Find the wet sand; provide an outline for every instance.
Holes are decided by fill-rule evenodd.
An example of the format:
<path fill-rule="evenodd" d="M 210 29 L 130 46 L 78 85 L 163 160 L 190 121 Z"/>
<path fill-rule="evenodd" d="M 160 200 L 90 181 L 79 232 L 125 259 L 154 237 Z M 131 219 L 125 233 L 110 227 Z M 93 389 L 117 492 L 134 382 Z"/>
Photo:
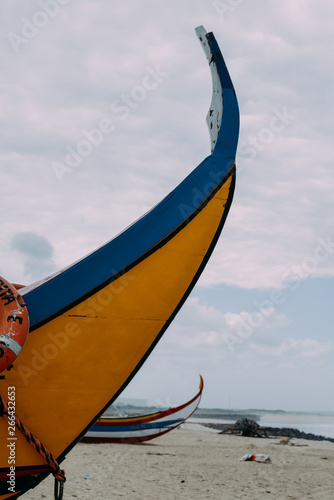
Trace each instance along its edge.
<path fill-rule="evenodd" d="M 280 445 L 280 439 L 250 438 L 233 435 L 223 435 L 199 424 L 185 423 L 180 428 L 161 437 L 141 445 L 103 444 L 87 444 L 79 443 L 69 454 L 62 466 L 65 470 L 67 479 L 64 492 L 64 500 L 76 498 L 83 500 L 107 500 L 116 499 L 137 500 L 148 500 L 160 498 L 164 500 L 200 500 L 204 499 L 219 500 L 249 499 L 254 500 L 270 499 L 327 500 L 332 497 L 334 489 L 334 443 L 292 439 L 293 445 Z M 53 490 L 54 480 L 52 476 L 23 496 L 25 500 L 53 499 Z M 247 453 L 269 454 L 272 463 L 244 462 L 238 460 Z"/>

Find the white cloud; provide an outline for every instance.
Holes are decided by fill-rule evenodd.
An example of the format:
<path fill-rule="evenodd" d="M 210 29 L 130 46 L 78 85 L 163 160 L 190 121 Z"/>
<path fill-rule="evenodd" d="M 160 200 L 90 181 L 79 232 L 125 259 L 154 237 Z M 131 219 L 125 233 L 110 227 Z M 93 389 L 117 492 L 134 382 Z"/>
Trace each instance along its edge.
<path fill-rule="evenodd" d="M 224 313 L 212 306 L 201 303 L 197 297 L 191 297 L 178 315 L 178 319 L 169 330 L 168 338 L 165 342 L 166 348 L 170 351 L 180 352 L 180 348 L 187 352 L 191 351 L 196 356 L 195 351 L 208 361 L 217 356 L 222 359 L 234 357 L 243 358 L 245 353 L 255 361 L 264 357 L 289 359 L 295 362 L 299 359 L 305 361 L 320 360 L 333 350 L 334 342 L 320 342 L 314 339 L 306 338 L 289 338 L 285 335 L 278 334 L 277 330 L 284 331 L 284 327 L 289 325 L 290 321 L 284 314 L 280 314 L 273 308 L 259 308 L 260 304 L 255 303 L 253 312 L 243 311 L 239 313 L 228 312 Z"/>
<path fill-rule="evenodd" d="M 172 388 L 167 394 L 169 400 L 174 404 L 182 401 L 183 394 L 191 394 L 198 373 L 203 374 L 205 387 L 201 406 L 208 407 L 260 408 L 295 410 L 299 408 L 306 410 L 327 409 L 332 408 L 327 394 L 315 388 L 325 379 L 330 379 L 330 365 L 333 358 L 334 345 L 333 341 L 320 341 L 309 338 L 293 338 L 281 334 L 289 319 L 273 310 L 267 310 L 265 320 L 259 322 L 260 312 L 223 313 L 214 307 L 203 304 L 195 297 L 189 299 L 167 332 L 125 393 L 128 397 L 150 397 L 154 400 L 165 397 L 160 386 Z M 253 320 L 258 323 L 246 338 L 238 337 L 236 332 L 239 324 L 252 324 Z M 233 350 L 225 339 L 226 332 L 231 336 Z M 158 381 L 152 380 L 152 373 L 159 373 Z M 233 342 L 234 337 L 240 341 Z M 307 385 L 310 391 L 304 390 Z"/>
<path fill-rule="evenodd" d="M 132 2 L 126 2 L 116 9 L 105 3 L 86 2 L 79 10 L 76 2 L 68 2 L 51 21 L 14 55 L 9 43 L 2 51 L 5 73 L 2 80 L 3 148 L 1 159 L 11 184 L 14 176 L 22 181 L 16 188 L 16 200 L 39 198 L 39 203 L 27 210 L 25 230 L 37 231 L 37 214 L 40 232 L 53 242 L 57 265 L 63 266 L 96 247 L 139 216 L 171 190 L 208 152 L 209 141 L 204 119 L 210 97 L 210 75 L 193 32 L 195 19 L 203 17 L 208 29 L 213 28 L 228 62 L 240 102 L 241 128 L 238 162 L 240 166 L 234 203 L 221 240 L 201 284 L 226 283 L 246 287 L 282 286 L 282 274 L 294 263 L 303 260 L 314 244 L 316 237 L 331 234 L 333 219 L 330 214 L 333 186 L 330 105 L 330 61 L 325 62 L 322 43 L 332 43 L 331 4 L 306 4 L 296 16 L 295 7 L 288 3 L 268 2 L 257 7 L 241 2 L 228 12 L 228 19 L 217 16 L 213 5 L 210 13 L 201 1 L 196 7 L 185 1 L 177 18 L 172 4 L 151 23 L 154 12 Z M 75 149 L 84 138 L 83 133 L 96 128 L 102 119 L 112 120 L 116 127 L 80 164 L 64 175 L 61 187 L 51 166 L 54 161 L 64 163 L 68 147 Z M 137 102 L 125 120 L 121 120 L 110 108 L 112 101 L 119 100 L 141 84 L 147 68 L 158 66 L 169 75 L 141 102 Z M 3 11 L 6 21 L 1 33 L 22 31 L 22 16 L 32 21 L 40 6 L 19 2 L 14 9 L 10 2 L 4 2 Z M 332 258 L 318 267 L 315 275 L 334 275 L 334 263 Z M 290 117 L 273 131 L 270 127 L 276 112 L 285 113 Z M 22 206 L 18 205 L 11 219 L 15 221 Z M 8 194 L 2 198 L 4 204 L 14 195 Z M 173 29 L 166 21 L 174 17 Z M 40 203 L 46 216 L 41 218 Z M 261 8 L 261 23 L 256 9 Z"/>
<path fill-rule="evenodd" d="M 228 64 L 239 100 L 241 115 L 240 148 L 238 154 L 238 173 L 235 197 L 222 236 L 199 284 L 203 286 L 222 283 L 247 288 L 276 288 L 287 294 L 293 292 L 300 281 L 312 277 L 334 277 L 334 260 L 331 251 L 316 253 L 320 240 L 334 239 L 333 190 L 333 63 L 330 57 L 333 48 L 334 10 L 332 2 L 261 0 L 257 2 L 235 1 L 225 16 L 219 16 L 212 2 L 171 1 L 162 8 L 159 2 L 125 0 L 116 6 L 107 0 L 78 2 L 70 1 L 15 53 L 7 35 L 12 32 L 22 35 L 22 17 L 32 22 L 42 2 L 2 0 L 0 8 L 0 33 L 4 42 L 0 49 L 2 66 L 0 84 L 0 203 L 2 218 L 0 237 L 1 274 L 12 282 L 25 282 L 29 279 L 20 256 L 10 248 L 14 234 L 32 232 L 46 239 L 53 248 L 52 265 L 58 268 L 66 266 L 96 248 L 139 217 L 177 185 L 210 152 L 205 120 L 211 97 L 210 73 L 194 33 L 194 27 L 201 24 L 214 32 Z M 287 315 L 274 312 L 241 344 L 236 344 L 233 352 L 224 349 L 223 331 L 233 332 L 240 321 L 257 322 L 259 310 L 230 313 L 208 308 L 198 302 L 190 302 L 190 309 L 178 317 L 167 334 L 162 366 L 174 365 L 176 378 L 185 374 L 185 366 L 195 366 L 202 358 L 211 359 L 215 369 L 224 361 L 238 379 L 231 360 L 249 356 L 246 372 L 251 373 L 252 363 L 259 362 L 266 366 L 268 357 L 278 359 L 275 368 L 283 381 L 285 376 L 278 365 L 280 357 L 303 372 L 304 363 L 324 359 L 331 346 L 319 341 L 307 348 L 312 339 L 277 339 L 274 328 L 283 328 Z M 69 147 L 76 148 L 86 133 L 98 127 L 103 119 L 113 120 L 115 127 L 91 153 L 59 181 L 52 167 L 53 161 L 64 162 Z M 148 66 L 169 74 L 123 119 L 110 108 L 113 102 L 142 85 Z M 277 111 L 284 114 L 284 110 L 294 118 L 277 123 Z M 34 275 L 47 272 L 41 259 L 34 268 Z M 173 361 L 167 360 L 168 351 L 174 355 Z"/>

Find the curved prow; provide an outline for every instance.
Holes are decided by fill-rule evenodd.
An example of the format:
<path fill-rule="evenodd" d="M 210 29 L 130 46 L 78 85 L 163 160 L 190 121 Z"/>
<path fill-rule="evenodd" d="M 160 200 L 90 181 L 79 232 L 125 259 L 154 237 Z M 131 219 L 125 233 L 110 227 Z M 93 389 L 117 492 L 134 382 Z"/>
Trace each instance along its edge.
<path fill-rule="evenodd" d="M 165 434 L 178 427 L 194 414 L 200 402 L 203 389 L 203 379 L 200 374 L 200 383 L 199 392 L 189 401 L 177 407 L 174 407 L 151 414 L 139 415 L 120 418 L 116 417 L 102 416 L 92 427 L 82 439 L 83 442 L 111 442 L 131 444 L 136 444 L 156 438 Z"/>
<path fill-rule="evenodd" d="M 20 289 L 20 294 L 29 314 L 30 332 L 21 354 L 1 376 L 2 397 L 8 393 L 7 387 L 15 387 L 16 403 L 15 412 L 25 425 L 49 450 L 59 463 L 119 395 L 136 374 L 176 316 L 203 272 L 223 229 L 233 198 L 236 174 L 235 159 L 239 127 L 238 105 L 233 86 L 217 43 L 212 33 L 204 33 L 202 28 L 198 32 L 206 51 L 213 76 L 213 105 L 210 109 L 209 122 L 213 151 L 157 205 L 123 232 L 90 254 L 50 277 Z M 16 497 L 35 485 L 52 471 L 43 457 L 33 452 L 23 434 L 17 434 L 16 449 Z M 8 448 L 0 445 L 0 500 L 8 499 Z M 0 437 L 8 435 L 8 421 L 0 413 Z M 195 399 L 192 403 L 194 409 L 199 401 Z"/>
<path fill-rule="evenodd" d="M 206 119 L 211 141 L 211 153 L 214 150 L 220 129 L 223 111 L 223 91 L 216 64 L 213 59 L 207 36 L 207 32 L 203 26 L 198 26 L 195 30 L 207 59 L 211 71 L 212 83 L 212 98 L 209 110 Z"/>
<path fill-rule="evenodd" d="M 234 164 L 238 138 L 239 128 L 239 110 L 234 87 L 222 55 L 213 33 L 207 33 L 203 26 L 199 26 L 195 30 L 208 61 L 211 72 L 212 82 L 212 101 L 207 116 L 207 121 L 211 142 L 211 152 L 231 158 Z"/>
<path fill-rule="evenodd" d="M 204 387 L 204 383 L 203 378 L 200 374 L 199 377 L 200 375 L 200 380 L 199 391 L 198 395 L 201 395 Z"/>
<path fill-rule="evenodd" d="M 75 304 L 94 294 L 97 290 L 120 277 L 139 261 L 166 242 L 171 235 L 179 231 L 197 215 L 233 172 L 239 131 L 239 109 L 233 85 L 220 50 L 213 34 L 205 32 L 204 27 L 196 28 L 196 30 L 208 60 L 212 75 L 213 89 L 212 102 L 209 113 L 209 127 L 213 152 L 168 195 L 156 206 L 115 238 L 85 257 L 56 274 L 23 289 L 22 294 L 28 305 L 31 323 L 31 331 L 69 309 Z"/>

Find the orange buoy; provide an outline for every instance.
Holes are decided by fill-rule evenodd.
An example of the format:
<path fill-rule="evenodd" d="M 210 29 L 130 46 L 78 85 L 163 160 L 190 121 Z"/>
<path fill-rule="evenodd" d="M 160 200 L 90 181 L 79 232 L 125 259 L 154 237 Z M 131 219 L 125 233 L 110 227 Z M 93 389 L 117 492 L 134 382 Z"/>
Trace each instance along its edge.
<path fill-rule="evenodd" d="M 26 305 L 14 285 L 10 283 L 0 276 L 0 373 L 7 368 L 13 363 L 25 344 L 29 331 L 29 317 Z"/>

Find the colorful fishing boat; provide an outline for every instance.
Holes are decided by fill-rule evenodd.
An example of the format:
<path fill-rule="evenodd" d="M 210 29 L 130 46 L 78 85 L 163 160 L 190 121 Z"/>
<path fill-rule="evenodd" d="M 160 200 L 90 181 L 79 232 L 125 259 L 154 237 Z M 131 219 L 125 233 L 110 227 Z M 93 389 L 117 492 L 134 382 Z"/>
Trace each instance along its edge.
<path fill-rule="evenodd" d="M 119 418 L 103 416 L 98 420 L 86 434 L 81 441 L 89 443 L 96 443 L 105 442 L 129 444 L 137 444 L 154 439 L 167 433 L 178 427 L 182 424 L 196 411 L 201 399 L 203 388 L 203 380 L 200 376 L 200 383 L 199 392 L 191 400 L 184 404 L 177 407 L 171 408 L 150 414 L 130 417 Z"/>
<path fill-rule="evenodd" d="M 92 253 L 59 272 L 40 281 L 18 289 L 4 279 L 0 284 L 0 327 L 0 357 L 2 361 L 0 380 L 0 500 L 16 499 L 52 473 L 56 479 L 55 498 L 61 498 L 65 476 L 59 465 L 68 453 L 119 395 L 141 367 L 184 303 L 204 269 L 220 235 L 232 202 L 236 176 L 235 159 L 239 129 L 239 114 L 236 96 L 228 71 L 214 36 L 202 27 L 196 30 L 210 65 L 213 81 L 213 98 L 208 117 L 213 152 L 154 208 L 119 235 Z"/>

